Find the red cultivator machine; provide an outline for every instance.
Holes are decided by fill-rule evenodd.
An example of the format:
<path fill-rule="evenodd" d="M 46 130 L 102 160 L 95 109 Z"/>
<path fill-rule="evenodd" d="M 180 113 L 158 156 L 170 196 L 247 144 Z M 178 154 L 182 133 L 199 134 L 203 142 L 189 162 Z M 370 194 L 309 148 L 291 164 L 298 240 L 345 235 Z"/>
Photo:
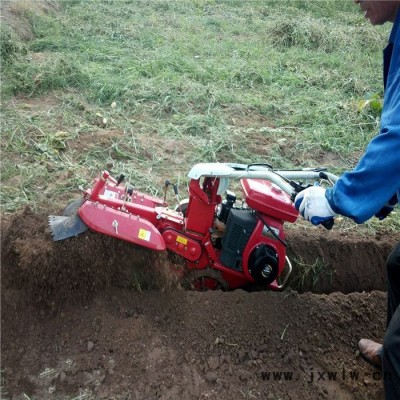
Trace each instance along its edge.
<path fill-rule="evenodd" d="M 66 208 L 63 216 L 49 216 L 49 224 L 54 240 L 62 240 L 79 234 L 88 229 L 158 251 L 168 250 L 182 257 L 186 264 L 187 273 L 184 278 L 196 290 L 219 289 L 233 289 L 252 283 L 261 284 L 278 291 L 284 287 L 293 268 L 286 254 L 286 246 L 283 222 L 295 222 L 299 214 L 292 204 L 295 195 L 311 184 L 318 184 L 322 181 L 332 184 L 337 180 L 336 176 L 321 169 L 289 170 L 275 170 L 270 166 L 257 164 L 249 165 L 213 163 L 196 164 L 188 174 L 190 179 L 187 199 L 179 201 L 177 185 L 172 185 L 177 201 L 176 208 L 169 208 L 166 199 L 149 196 L 123 184 L 124 176 L 115 179 L 105 171 L 95 179 L 91 188 L 84 191 L 83 198 L 75 201 Z M 227 188 L 231 179 L 240 180 L 242 191 L 240 200 Z M 165 193 L 170 183 L 166 181 Z"/>

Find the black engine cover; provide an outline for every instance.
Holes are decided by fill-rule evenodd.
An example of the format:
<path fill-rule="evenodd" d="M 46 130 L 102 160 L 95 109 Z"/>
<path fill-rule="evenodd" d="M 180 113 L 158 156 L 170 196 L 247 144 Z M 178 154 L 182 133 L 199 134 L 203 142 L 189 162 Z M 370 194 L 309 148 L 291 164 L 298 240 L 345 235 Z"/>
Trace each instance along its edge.
<path fill-rule="evenodd" d="M 251 253 L 249 258 L 248 265 L 249 271 L 253 278 L 259 283 L 265 284 L 267 285 L 273 282 L 277 278 L 279 265 L 278 260 L 278 256 L 274 250 L 269 246 L 265 244 L 259 244 Z"/>
<path fill-rule="evenodd" d="M 227 267 L 237 270 L 242 270 L 242 254 L 247 244 L 249 239 L 253 232 L 258 221 L 251 211 L 247 210 L 234 209 L 232 208 L 229 213 L 229 217 L 228 217 L 224 236 L 222 238 L 222 248 L 220 260 Z"/>

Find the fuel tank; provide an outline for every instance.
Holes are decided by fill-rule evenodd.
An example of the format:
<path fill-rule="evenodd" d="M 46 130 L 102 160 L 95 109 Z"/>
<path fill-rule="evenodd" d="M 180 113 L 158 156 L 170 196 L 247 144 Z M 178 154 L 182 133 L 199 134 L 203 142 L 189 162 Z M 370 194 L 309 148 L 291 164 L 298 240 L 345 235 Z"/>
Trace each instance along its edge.
<path fill-rule="evenodd" d="M 291 201 L 289 195 L 277 186 L 269 181 L 258 179 L 242 179 L 241 183 L 245 196 L 245 200 L 248 206 L 257 211 L 274 218 L 292 223 L 295 222 L 298 216 L 298 212 Z"/>

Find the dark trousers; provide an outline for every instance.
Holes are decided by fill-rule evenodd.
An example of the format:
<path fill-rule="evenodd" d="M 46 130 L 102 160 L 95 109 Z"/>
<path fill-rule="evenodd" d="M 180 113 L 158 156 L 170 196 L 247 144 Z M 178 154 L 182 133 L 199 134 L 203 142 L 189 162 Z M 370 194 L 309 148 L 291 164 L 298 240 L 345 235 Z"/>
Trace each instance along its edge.
<path fill-rule="evenodd" d="M 385 396 L 385 400 L 400 400 L 400 305 L 400 242 L 394 249 L 387 259 L 388 296 L 387 323 L 387 328 L 383 343 L 383 352 L 382 356 L 383 366 L 383 373 Z"/>

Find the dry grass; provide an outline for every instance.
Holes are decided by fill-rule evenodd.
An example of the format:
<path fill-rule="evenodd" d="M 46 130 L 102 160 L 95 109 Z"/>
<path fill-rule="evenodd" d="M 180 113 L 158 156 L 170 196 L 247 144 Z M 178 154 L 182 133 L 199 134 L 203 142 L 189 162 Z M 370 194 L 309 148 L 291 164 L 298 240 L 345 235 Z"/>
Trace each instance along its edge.
<path fill-rule="evenodd" d="M 35 37 L 30 19 L 30 16 L 33 16 L 56 11 L 58 8 L 57 2 L 52 0 L 1 0 L 0 6 L 1 22 L 10 26 L 19 38 L 25 41 L 33 40 Z"/>
<path fill-rule="evenodd" d="M 32 41 L 23 43 L 8 35 L 9 52 L 2 72 L 2 154 L 2 209 L 12 213 L 27 204 L 34 208 L 42 208 L 78 195 L 80 185 L 86 186 L 99 171 L 106 168 L 116 175 L 124 172 L 139 189 L 157 196 L 166 178 L 181 183 L 181 192 L 184 197 L 187 173 L 194 163 L 210 161 L 250 163 L 265 162 L 279 168 L 326 166 L 338 174 L 353 167 L 379 126 L 379 112 L 370 106 L 381 100 L 381 50 L 387 35 L 386 28 L 374 28 L 367 25 L 354 6 L 345 2 L 285 0 L 263 2 L 165 1 L 127 1 L 107 0 L 96 2 L 79 0 L 39 1 L 18 0 L 1 4 L 13 18 L 19 18 L 19 29 L 30 28 Z M 390 227 L 395 227 L 399 216 L 395 214 L 387 220 Z M 368 229 L 375 230 L 376 222 Z"/>

